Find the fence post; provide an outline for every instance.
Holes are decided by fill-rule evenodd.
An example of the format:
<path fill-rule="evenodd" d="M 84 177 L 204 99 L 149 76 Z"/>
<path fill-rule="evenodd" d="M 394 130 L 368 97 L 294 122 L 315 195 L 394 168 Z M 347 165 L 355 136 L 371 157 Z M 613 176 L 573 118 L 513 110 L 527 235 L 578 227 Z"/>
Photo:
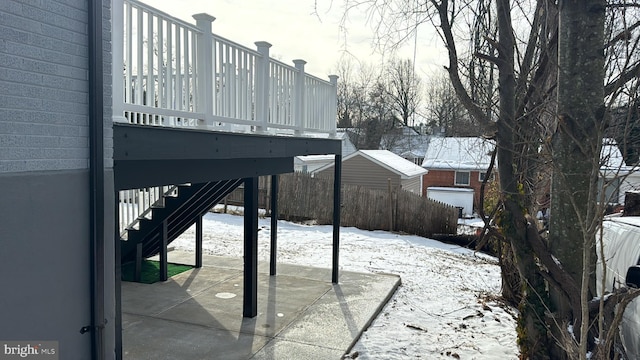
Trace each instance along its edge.
<path fill-rule="evenodd" d="M 204 118 L 199 121 L 200 125 L 209 126 L 213 126 L 214 100 L 214 88 L 213 45 L 212 23 L 216 18 L 206 13 L 200 13 L 192 16 L 196 21 L 196 25 L 200 31 L 197 37 L 196 44 L 196 49 L 197 57 L 194 65 L 195 73 L 199 75 L 195 77 L 197 84 L 197 95 L 196 112 L 204 112 Z"/>
<path fill-rule="evenodd" d="M 306 127 L 305 97 L 305 72 L 304 68 L 306 63 L 306 61 L 299 59 L 293 61 L 297 70 L 295 84 L 295 92 L 294 113 L 296 124 L 295 136 L 300 136 Z"/>
<path fill-rule="evenodd" d="M 257 59 L 256 74 L 256 117 L 255 119 L 257 123 L 256 128 L 256 133 L 264 132 L 268 129 L 269 115 L 269 98 L 270 78 L 269 69 L 270 63 L 269 50 L 272 44 L 262 41 L 255 42 L 257 49 L 261 56 Z"/>
<path fill-rule="evenodd" d="M 389 206 L 389 231 L 392 232 L 394 228 L 393 227 L 393 198 L 391 182 L 391 178 L 388 178 L 388 186 Z"/>
<path fill-rule="evenodd" d="M 337 85 L 338 75 L 329 75 L 330 82 L 333 87 L 332 88 L 329 112 L 329 133 L 331 137 L 335 138 L 337 134 Z"/>

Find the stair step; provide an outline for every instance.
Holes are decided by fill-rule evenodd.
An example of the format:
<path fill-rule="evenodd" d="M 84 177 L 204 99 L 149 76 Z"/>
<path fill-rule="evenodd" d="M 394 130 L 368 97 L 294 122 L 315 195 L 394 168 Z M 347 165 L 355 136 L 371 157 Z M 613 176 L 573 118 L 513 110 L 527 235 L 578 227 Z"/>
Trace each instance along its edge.
<path fill-rule="evenodd" d="M 122 262 L 135 258 L 135 246 L 131 245 L 139 242 L 143 242 L 143 257 L 153 256 L 159 251 L 160 243 L 160 226 L 164 220 L 168 221 L 168 242 L 172 241 L 185 231 L 195 220 L 199 216 L 221 201 L 225 196 L 242 183 L 240 179 L 188 185 L 178 185 L 178 196 L 165 196 L 165 207 L 156 207 L 151 210 L 151 219 L 147 218 L 139 220 L 139 230 L 133 229 L 128 234 L 129 244 L 123 244 L 122 251 Z"/>

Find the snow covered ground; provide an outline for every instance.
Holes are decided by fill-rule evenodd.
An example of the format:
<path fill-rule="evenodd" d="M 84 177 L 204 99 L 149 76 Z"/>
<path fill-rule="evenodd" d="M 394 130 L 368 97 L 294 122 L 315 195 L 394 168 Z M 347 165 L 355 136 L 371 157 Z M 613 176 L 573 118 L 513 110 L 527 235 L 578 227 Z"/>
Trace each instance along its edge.
<path fill-rule="evenodd" d="M 399 274 L 403 284 L 352 350 L 350 357 L 361 359 L 518 359 L 515 328 L 514 310 L 505 307 L 495 300 L 500 294 L 500 274 L 496 259 L 453 245 L 449 245 L 417 236 L 403 235 L 381 231 L 365 231 L 354 228 L 341 228 L 340 265 L 341 269 L 350 271 Z M 332 226 L 305 225 L 280 221 L 278 227 L 278 262 L 329 268 L 331 264 Z M 242 256 L 243 216 L 209 213 L 204 218 L 204 252 L 223 256 Z M 270 218 L 259 221 L 259 260 L 268 261 L 269 255 Z M 171 244 L 177 249 L 193 251 L 193 227 Z"/>

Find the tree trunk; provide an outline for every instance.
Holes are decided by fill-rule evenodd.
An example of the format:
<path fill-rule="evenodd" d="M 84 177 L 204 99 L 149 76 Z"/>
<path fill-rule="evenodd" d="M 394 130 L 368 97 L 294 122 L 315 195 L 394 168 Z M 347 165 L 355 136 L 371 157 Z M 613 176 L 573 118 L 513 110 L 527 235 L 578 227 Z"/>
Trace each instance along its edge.
<path fill-rule="evenodd" d="M 499 223 L 506 238 L 510 241 L 518 270 L 523 281 L 523 295 L 519 305 L 520 315 L 518 322 L 518 338 L 522 358 L 533 359 L 548 359 L 547 340 L 544 318 L 545 308 L 544 284 L 538 275 L 536 262 L 527 235 L 527 221 L 525 217 L 526 206 L 523 193 L 514 166 L 514 141 L 516 125 L 515 113 L 516 109 L 514 58 L 515 44 L 511 20 L 509 0 L 496 0 L 499 43 L 497 64 L 499 71 L 499 112 L 496 135 L 498 168 L 504 211 Z"/>
<path fill-rule="evenodd" d="M 553 172 L 549 242 L 552 252 L 577 284 L 583 284 L 583 301 L 592 295 L 588 290 L 593 289 L 594 275 L 582 279 L 584 270 L 594 269 L 595 256 L 593 222 L 596 218 L 596 196 L 590 196 L 590 191 L 596 187 L 601 137 L 601 127 L 604 105 L 604 18 L 605 0 L 559 0 L 558 88 L 557 127 L 552 139 Z M 569 321 L 576 320 L 576 325 L 580 324 L 581 314 L 574 304 L 570 304 L 557 292 L 552 297 L 559 318 Z"/>

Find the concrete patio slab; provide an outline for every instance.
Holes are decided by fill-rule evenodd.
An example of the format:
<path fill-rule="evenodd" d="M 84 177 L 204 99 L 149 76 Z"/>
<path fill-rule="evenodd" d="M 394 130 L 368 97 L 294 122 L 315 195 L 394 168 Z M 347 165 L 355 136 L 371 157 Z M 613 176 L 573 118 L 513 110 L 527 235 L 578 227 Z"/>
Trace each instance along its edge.
<path fill-rule="evenodd" d="M 242 259 L 204 255 L 203 268 L 191 270 L 173 277 L 165 282 L 152 284 L 122 283 L 123 351 L 125 359 L 337 359 L 350 350 L 362 333 L 375 318 L 400 284 L 400 279 L 397 275 L 341 272 L 339 284 L 331 284 L 331 270 L 291 265 L 278 264 L 278 276 L 268 276 L 268 263 L 259 266 L 258 297 L 258 315 L 253 318 L 242 318 Z M 193 264 L 194 253 L 174 251 L 168 256 L 171 262 Z"/>

